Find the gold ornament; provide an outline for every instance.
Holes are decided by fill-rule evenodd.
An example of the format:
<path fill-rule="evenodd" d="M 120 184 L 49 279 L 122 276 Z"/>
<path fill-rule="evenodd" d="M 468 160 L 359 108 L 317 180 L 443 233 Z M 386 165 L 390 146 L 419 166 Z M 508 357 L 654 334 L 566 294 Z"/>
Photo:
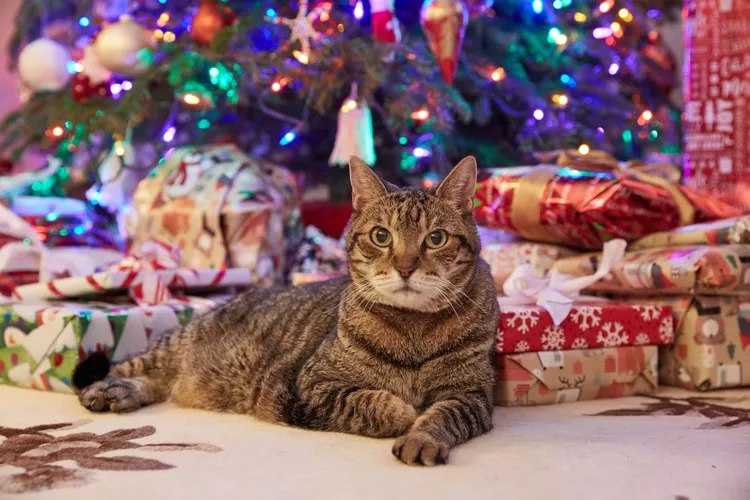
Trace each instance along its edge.
<path fill-rule="evenodd" d="M 102 67 L 126 77 L 134 77 L 143 73 L 151 63 L 153 57 L 151 51 L 154 45 L 154 40 L 151 31 L 147 30 L 134 22 L 130 16 L 123 15 L 118 22 L 106 26 L 98 35 L 93 43 L 95 53 Z"/>

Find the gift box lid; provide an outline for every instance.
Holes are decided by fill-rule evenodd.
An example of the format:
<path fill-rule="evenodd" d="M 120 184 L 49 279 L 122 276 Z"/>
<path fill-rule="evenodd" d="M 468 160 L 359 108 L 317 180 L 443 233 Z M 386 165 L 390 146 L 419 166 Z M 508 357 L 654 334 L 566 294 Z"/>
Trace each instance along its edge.
<path fill-rule="evenodd" d="M 503 353 L 568 350 L 641 345 L 671 344 L 674 339 L 674 333 L 672 309 L 669 305 L 628 303 L 601 300 L 592 302 L 583 301 L 573 305 L 569 314 L 559 325 L 555 325 L 551 316 L 543 307 L 535 305 L 509 306 L 500 305 L 501 316 L 496 339 L 496 352 Z"/>

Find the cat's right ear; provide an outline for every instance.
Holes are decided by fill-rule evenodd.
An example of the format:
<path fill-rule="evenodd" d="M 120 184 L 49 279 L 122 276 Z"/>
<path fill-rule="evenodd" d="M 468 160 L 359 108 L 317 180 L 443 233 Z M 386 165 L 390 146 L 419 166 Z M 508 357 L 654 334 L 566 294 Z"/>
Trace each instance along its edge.
<path fill-rule="evenodd" d="M 361 210 L 364 205 L 381 197 L 387 194 L 386 188 L 378 177 L 369 166 L 365 164 L 362 160 L 352 155 L 349 162 L 350 177 L 352 188 L 352 200 L 354 211 Z"/>

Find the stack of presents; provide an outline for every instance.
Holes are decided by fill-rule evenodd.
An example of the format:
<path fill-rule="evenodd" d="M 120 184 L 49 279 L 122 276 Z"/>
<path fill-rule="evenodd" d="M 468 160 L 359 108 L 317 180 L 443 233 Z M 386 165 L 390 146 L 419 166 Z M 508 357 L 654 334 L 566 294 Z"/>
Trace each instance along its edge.
<path fill-rule="evenodd" d="M 496 339 L 497 382 L 495 396 L 497 405 L 532 405 L 653 393 L 661 383 L 700 391 L 750 385 L 750 222 L 738 209 L 680 186 L 680 171 L 671 165 L 620 163 L 602 153 L 557 152 L 544 158 L 544 165 L 481 172 L 476 194 L 475 215 L 483 242 L 483 256 L 491 266 L 502 311 Z M 119 221 L 128 240 L 129 254 L 72 246 L 45 246 L 45 239 L 60 229 L 84 236 L 90 225 L 75 207 L 57 207 L 50 228 L 22 209 L 0 205 L 0 311 L 0 383 L 69 393 L 73 367 L 93 351 L 103 351 L 116 361 L 146 347 L 165 332 L 221 304 L 245 286 L 275 283 L 283 277 L 297 285 L 346 273 L 346 253 L 340 243 L 311 228 L 301 231 L 297 190 L 287 171 L 259 163 L 228 145 L 179 150 L 138 186 L 131 205 Z M 66 217 L 77 222 L 72 227 L 58 225 Z"/>
<path fill-rule="evenodd" d="M 117 362 L 154 344 L 163 334 L 228 301 L 236 293 L 249 285 L 266 286 L 282 280 L 293 261 L 305 259 L 294 255 L 302 239 L 297 183 L 288 171 L 247 156 L 232 145 L 180 148 L 138 184 L 132 198 L 109 226 L 101 222 L 101 214 L 80 201 L 62 198 L 13 198 L 0 205 L 0 383 L 43 390 L 72 393 L 71 378 L 77 363 L 93 352 L 103 352 Z"/>
<path fill-rule="evenodd" d="M 550 165 L 485 172 L 478 185 L 475 218 L 482 228 L 483 256 L 491 266 L 502 309 L 496 344 L 497 377 L 496 403 L 503 406 L 532 405 L 654 393 L 660 384 L 702 391 L 750 385 L 750 220 L 737 209 L 679 185 L 679 171 L 670 165 L 622 164 L 602 153 L 558 152 Z M 519 240 L 508 241 L 509 232 Z"/>

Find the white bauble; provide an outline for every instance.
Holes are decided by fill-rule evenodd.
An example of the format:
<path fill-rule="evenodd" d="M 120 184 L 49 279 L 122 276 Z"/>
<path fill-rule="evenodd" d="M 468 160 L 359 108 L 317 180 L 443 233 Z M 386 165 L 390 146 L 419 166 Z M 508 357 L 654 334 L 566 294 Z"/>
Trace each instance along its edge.
<path fill-rule="evenodd" d="M 101 66 L 111 71 L 127 77 L 137 76 L 145 71 L 151 63 L 152 55 L 150 50 L 154 45 L 154 40 L 152 32 L 133 22 L 129 16 L 121 16 L 119 21 L 105 27 L 98 35 L 93 43 L 94 50 Z"/>
<path fill-rule="evenodd" d="M 18 62 L 18 72 L 24 86 L 33 91 L 54 91 L 64 87 L 71 75 L 68 69 L 68 64 L 71 59 L 70 50 L 58 43 L 48 38 L 40 38 L 30 43 L 20 52 Z"/>

